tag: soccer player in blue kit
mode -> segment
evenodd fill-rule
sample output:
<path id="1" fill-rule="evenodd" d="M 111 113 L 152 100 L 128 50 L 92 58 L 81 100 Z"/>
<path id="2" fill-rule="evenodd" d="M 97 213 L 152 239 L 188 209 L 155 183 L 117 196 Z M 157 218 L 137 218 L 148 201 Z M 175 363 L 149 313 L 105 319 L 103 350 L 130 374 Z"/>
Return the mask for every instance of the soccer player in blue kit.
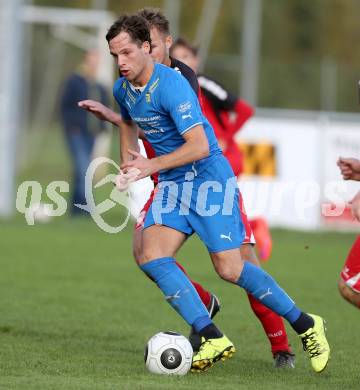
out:
<path id="1" fill-rule="evenodd" d="M 238 204 L 239 192 L 232 169 L 219 148 L 212 128 L 202 114 L 197 97 L 185 78 L 170 68 L 153 62 L 150 56 L 151 46 L 150 32 L 146 21 L 138 15 L 124 15 L 112 24 L 106 36 L 111 53 L 115 60 L 123 77 L 117 80 L 114 86 L 114 96 L 120 107 L 122 116 L 125 123 L 120 133 L 121 142 L 122 170 L 136 168 L 140 171 L 137 180 L 159 171 L 159 189 L 145 220 L 143 235 L 143 252 L 140 267 L 149 277 L 155 281 L 169 303 L 202 337 L 201 347 L 193 357 L 192 370 L 204 371 L 218 361 L 231 357 L 235 350 L 231 341 L 216 327 L 188 278 L 175 264 L 174 255 L 189 235 L 195 232 L 200 237 L 207 247 L 216 271 L 221 278 L 245 289 L 268 307 L 286 319 L 301 338 L 304 348 L 308 351 L 313 369 L 317 372 L 324 371 L 329 358 L 330 349 L 325 336 L 324 322 L 321 317 L 304 313 L 296 306 L 294 302 L 265 271 L 241 259 L 239 248 L 244 237 Z M 131 125 L 132 120 L 140 127 L 156 152 L 157 158 L 147 159 L 137 152 L 138 133 Z"/>

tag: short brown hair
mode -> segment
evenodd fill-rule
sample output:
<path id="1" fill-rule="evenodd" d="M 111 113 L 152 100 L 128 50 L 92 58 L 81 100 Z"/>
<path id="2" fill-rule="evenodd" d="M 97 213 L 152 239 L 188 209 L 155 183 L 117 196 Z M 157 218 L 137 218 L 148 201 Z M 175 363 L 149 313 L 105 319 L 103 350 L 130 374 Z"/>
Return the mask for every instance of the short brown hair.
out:
<path id="1" fill-rule="evenodd" d="M 140 10 L 137 14 L 138 15 L 145 19 L 148 23 L 150 29 L 153 27 L 157 28 L 159 31 L 167 35 L 170 35 L 169 21 L 168 20 L 163 14 L 160 9 L 150 8 L 145 8 Z"/>
<path id="2" fill-rule="evenodd" d="M 185 38 L 180 37 L 176 39 L 170 49 L 170 55 L 172 55 L 172 52 L 176 46 L 180 46 L 184 47 L 189 50 L 190 50 L 193 55 L 196 56 L 198 55 L 199 48 L 196 46 L 189 43 Z"/>
<path id="3" fill-rule="evenodd" d="M 138 15 L 123 15 L 116 20 L 111 26 L 108 31 L 106 35 L 106 40 L 109 42 L 118 35 L 122 32 L 128 33 L 133 41 L 134 41 L 140 46 L 147 41 L 151 46 L 151 41 L 149 27 L 147 21 L 142 17 Z"/>

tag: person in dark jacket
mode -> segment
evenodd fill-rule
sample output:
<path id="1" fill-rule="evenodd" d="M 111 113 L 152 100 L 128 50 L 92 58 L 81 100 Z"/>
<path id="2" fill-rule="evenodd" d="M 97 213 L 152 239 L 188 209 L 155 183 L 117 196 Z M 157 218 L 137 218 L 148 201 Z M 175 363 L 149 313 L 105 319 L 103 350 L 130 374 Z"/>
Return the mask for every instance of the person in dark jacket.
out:
<path id="1" fill-rule="evenodd" d="M 100 56 L 98 50 L 91 50 L 86 52 L 78 71 L 70 75 L 66 81 L 61 97 L 61 120 L 63 125 L 66 142 L 68 148 L 71 156 L 73 167 L 72 202 L 70 213 L 74 216 L 87 213 L 74 205 L 79 204 L 86 204 L 85 189 L 85 179 L 86 171 L 91 161 L 96 135 L 100 132 L 106 129 L 106 123 L 98 119 L 86 111 L 78 107 L 78 101 L 86 99 L 93 99 L 101 101 L 103 104 L 108 105 L 109 101 L 105 87 L 96 81 L 96 76 L 99 64 Z"/>

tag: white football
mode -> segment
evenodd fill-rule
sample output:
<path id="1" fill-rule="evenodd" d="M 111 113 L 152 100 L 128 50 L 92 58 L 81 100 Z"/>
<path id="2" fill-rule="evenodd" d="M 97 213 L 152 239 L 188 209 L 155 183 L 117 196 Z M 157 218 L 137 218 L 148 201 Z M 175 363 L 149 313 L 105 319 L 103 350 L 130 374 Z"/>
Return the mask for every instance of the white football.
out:
<path id="1" fill-rule="evenodd" d="M 42 223 L 49 223 L 52 218 L 52 212 L 51 205 L 42 203 L 43 202 L 37 202 L 39 203 L 34 203 L 30 205 L 30 206 L 26 211 L 26 216 L 28 221 L 28 219 L 33 222 L 32 224 L 37 223 L 35 222 Z"/>
<path id="2" fill-rule="evenodd" d="M 175 332 L 160 332 L 151 337 L 146 346 L 144 359 L 147 368 L 150 372 L 155 374 L 178 375 L 183 375 L 187 374 L 191 367 L 192 362 L 193 350 L 189 340 L 184 336 Z"/>

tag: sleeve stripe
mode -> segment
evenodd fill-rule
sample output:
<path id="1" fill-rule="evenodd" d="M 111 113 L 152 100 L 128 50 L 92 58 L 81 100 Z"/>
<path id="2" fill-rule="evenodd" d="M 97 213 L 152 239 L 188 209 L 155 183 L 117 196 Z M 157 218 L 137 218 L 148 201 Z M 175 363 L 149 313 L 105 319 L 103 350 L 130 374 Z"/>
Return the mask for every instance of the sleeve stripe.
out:
<path id="1" fill-rule="evenodd" d="M 181 132 L 180 135 L 182 135 L 193 128 L 194 127 L 198 125 L 202 125 L 204 123 L 202 122 L 198 122 L 194 124 L 193 124 Z"/>

